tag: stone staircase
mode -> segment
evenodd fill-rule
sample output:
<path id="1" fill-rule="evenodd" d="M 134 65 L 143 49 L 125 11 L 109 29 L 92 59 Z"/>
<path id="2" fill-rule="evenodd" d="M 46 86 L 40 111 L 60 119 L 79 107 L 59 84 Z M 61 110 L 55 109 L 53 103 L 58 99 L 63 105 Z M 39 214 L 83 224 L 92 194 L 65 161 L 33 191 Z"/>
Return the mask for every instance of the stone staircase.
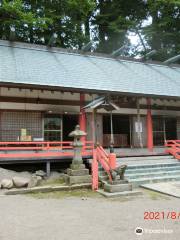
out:
<path id="1" fill-rule="evenodd" d="M 167 155 L 163 155 L 165 156 L 150 156 L 138 157 L 118 158 L 117 161 L 117 165 L 126 164 L 128 165 L 125 175 L 125 177 L 131 184 L 132 182 L 133 187 L 137 187 L 143 184 L 150 183 L 158 182 L 175 181 L 180 181 L 180 161 L 176 160 L 173 156 Z M 100 166 L 99 169 L 99 179 L 100 181 L 105 182 L 108 178 L 106 173 Z"/>

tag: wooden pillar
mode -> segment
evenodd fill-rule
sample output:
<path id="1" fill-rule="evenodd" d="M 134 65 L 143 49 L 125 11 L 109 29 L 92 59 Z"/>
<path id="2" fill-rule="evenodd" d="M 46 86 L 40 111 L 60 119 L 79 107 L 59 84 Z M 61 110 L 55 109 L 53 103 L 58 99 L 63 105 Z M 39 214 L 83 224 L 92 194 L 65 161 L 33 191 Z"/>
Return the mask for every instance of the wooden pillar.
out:
<path id="1" fill-rule="evenodd" d="M 140 106 L 139 99 L 137 99 L 137 120 L 138 128 L 137 129 L 138 133 L 137 131 L 139 142 L 140 147 L 143 148 L 142 135 L 142 125 L 140 111 Z"/>
<path id="2" fill-rule="evenodd" d="M 85 105 L 85 94 L 81 94 L 80 92 L 80 109 L 79 120 L 80 130 L 87 132 L 86 131 L 86 117 L 85 110 L 83 108 Z M 82 138 L 81 136 L 81 140 L 84 144 L 85 142 L 86 138 L 84 135 Z"/>
<path id="3" fill-rule="evenodd" d="M 96 136 L 96 124 L 95 120 L 96 116 L 95 118 L 96 112 L 96 110 L 94 109 L 92 109 L 92 113 L 91 124 L 92 135 L 92 139 L 94 146 L 96 143 L 96 139 L 97 141 Z"/>
<path id="4" fill-rule="evenodd" d="M 46 163 L 46 174 L 48 178 L 50 175 L 51 170 L 50 167 L 50 162 L 48 160 Z"/>
<path id="5" fill-rule="evenodd" d="M 148 150 L 152 152 L 153 150 L 153 129 L 152 122 L 151 107 L 151 99 L 147 99 L 147 146 Z"/>

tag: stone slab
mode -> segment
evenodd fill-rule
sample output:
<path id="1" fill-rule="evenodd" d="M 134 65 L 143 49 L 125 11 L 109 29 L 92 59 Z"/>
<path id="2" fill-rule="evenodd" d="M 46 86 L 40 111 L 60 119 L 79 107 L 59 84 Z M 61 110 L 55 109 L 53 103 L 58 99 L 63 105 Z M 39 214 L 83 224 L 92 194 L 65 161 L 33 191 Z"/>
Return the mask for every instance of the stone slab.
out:
<path id="1" fill-rule="evenodd" d="M 70 166 L 71 169 L 74 170 L 85 169 L 85 165 L 83 164 L 76 164 L 72 163 Z"/>
<path id="2" fill-rule="evenodd" d="M 105 197 L 110 198 L 121 197 L 134 196 L 138 196 L 144 194 L 140 191 L 136 190 L 131 191 L 117 192 L 112 193 L 106 192 L 105 191 L 100 189 L 101 190 L 98 190 L 96 191 Z"/>
<path id="3" fill-rule="evenodd" d="M 128 180 L 113 180 L 112 182 L 108 180 L 107 183 L 114 185 L 121 184 L 123 184 L 128 183 Z"/>
<path id="4" fill-rule="evenodd" d="M 159 183 L 145 184 L 141 185 L 141 187 L 158 192 L 168 195 L 173 196 L 179 198 L 180 198 L 180 181 L 175 181 L 171 182 L 163 182 Z"/>
<path id="5" fill-rule="evenodd" d="M 67 168 L 67 175 L 74 176 L 78 176 L 89 175 L 89 170 L 87 169 L 80 169 L 74 170 L 69 168 L 68 170 Z"/>
<path id="6" fill-rule="evenodd" d="M 4 192 L 5 195 L 15 195 L 20 194 L 37 193 L 41 193 L 57 191 L 63 191 L 68 190 L 66 191 L 72 190 L 86 188 L 91 188 L 91 183 L 85 183 L 83 184 L 75 184 L 71 186 L 63 185 L 65 186 L 60 185 L 52 186 L 42 186 L 30 188 L 15 189 L 9 190 Z"/>
<path id="7" fill-rule="evenodd" d="M 71 185 L 73 184 L 86 183 L 91 183 L 92 182 L 92 178 L 91 175 L 86 175 L 82 176 L 67 176 L 67 183 Z"/>
<path id="8" fill-rule="evenodd" d="M 128 183 L 124 184 L 114 184 L 114 185 L 106 183 L 104 186 L 104 191 L 107 192 L 111 193 L 120 192 L 128 191 L 132 191 L 132 184 Z"/>

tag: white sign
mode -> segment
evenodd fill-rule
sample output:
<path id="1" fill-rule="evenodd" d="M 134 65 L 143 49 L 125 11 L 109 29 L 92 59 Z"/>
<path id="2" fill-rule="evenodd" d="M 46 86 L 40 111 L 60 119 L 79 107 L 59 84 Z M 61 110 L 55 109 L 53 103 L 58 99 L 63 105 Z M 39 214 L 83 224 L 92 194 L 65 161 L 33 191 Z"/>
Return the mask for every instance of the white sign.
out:
<path id="1" fill-rule="evenodd" d="M 140 133 L 144 132 L 142 130 L 142 122 L 135 122 L 135 132 L 139 133 L 142 132 Z"/>

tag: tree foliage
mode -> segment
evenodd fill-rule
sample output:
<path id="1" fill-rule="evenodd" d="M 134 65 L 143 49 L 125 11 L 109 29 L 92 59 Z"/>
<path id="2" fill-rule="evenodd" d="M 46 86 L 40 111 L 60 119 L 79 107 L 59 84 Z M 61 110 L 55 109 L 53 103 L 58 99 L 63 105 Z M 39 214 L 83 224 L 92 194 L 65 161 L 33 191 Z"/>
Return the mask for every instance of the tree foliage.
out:
<path id="1" fill-rule="evenodd" d="M 37 0 L 4 0 L 0 2 L 0 39 L 11 39 L 11 31 L 12 27 L 16 29 L 16 33 L 15 40 L 20 41 L 43 44 L 47 44 L 54 33 L 57 34 L 56 46 L 75 48 L 79 49 L 90 40 L 95 41 L 95 51 L 109 53 L 126 44 L 127 47 L 123 55 L 142 55 L 155 48 L 158 52 L 153 58 L 157 60 L 164 60 L 179 53 L 180 49 L 180 0 L 126 0 L 128 1 L 120 0 Z M 132 45 L 129 36 L 131 32 L 137 36 L 137 44 Z"/>
<path id="2" fill-rule="evenodd" d="M 58 35 L 57 46 L 67 47 L 71 47 L 80 48 L 87 39 L 83 25 L 87 18 L 93 10 L 94 6 L 94 2 L 90 0 L 53 0 L 49 1 L 39 0 L 38 1 L 34 0 L 29 1 L 17 0 L 7 1 L 9 0 L 5 0 L 1 2 L 0 13 L 0 20 L 1 38 L 9 39 L 11 26 L 15 27 L 16 31 L 16 39 L 22 41 L 34 43 L 38 43 L 47 44 L 54 32 Z"/>
<path id="3" fill-rule="evenodd" d="M 12 27 L 15 28 L 16 32 L 16 37 L 18 40 L 25 41 L 29 41 L 29 40 L 31 33 L 31 29 L 46 29 L 48 24 L 50 24 L 51 21 L 52 20 L 44 17 L 39 17 L 36 13 L 32 12 L 30 8 L 23 2 L 20 0 L 11 1 L 3 0 L 5 1 L 1 1 L 0 14 L 0 29 L 1 29 L 0 33 L 0 37 L 3 39 L 9 39 L 10 37 L 10 31 Z"/>
<path id="4" fill-rule="evenodd" d="M 98 7 L 99 11 L 94 21 L 97 26 L 97 34 L 99 38 L 99 43 L 98 50 L 104 52 L 104 51 L 109 52 L 113 52 L 111 51 L 117 49 L 120 47 L 129 43 L 127 36 L 129 30 L 134 28 L 139 22 L 146 18 L 146 11 L 144 11 L 145 5 L 144 1 L 140 0 L 132 1 L 116 0 L 110 1 L 112 0 L 101 0 Z"/>
<path id="5" fill-rule="evenodd" d="M 180 52 L 180 0 L 149 0 L 148 3 L 148 16 L 152 19 L 152 23 L 148 26 L 144 28 L 144 34 L 147 42 L 150 48 L 158 51 L 158 53 L 155 57 L 156 60 L 164 60 L 177 54 Z"/>

